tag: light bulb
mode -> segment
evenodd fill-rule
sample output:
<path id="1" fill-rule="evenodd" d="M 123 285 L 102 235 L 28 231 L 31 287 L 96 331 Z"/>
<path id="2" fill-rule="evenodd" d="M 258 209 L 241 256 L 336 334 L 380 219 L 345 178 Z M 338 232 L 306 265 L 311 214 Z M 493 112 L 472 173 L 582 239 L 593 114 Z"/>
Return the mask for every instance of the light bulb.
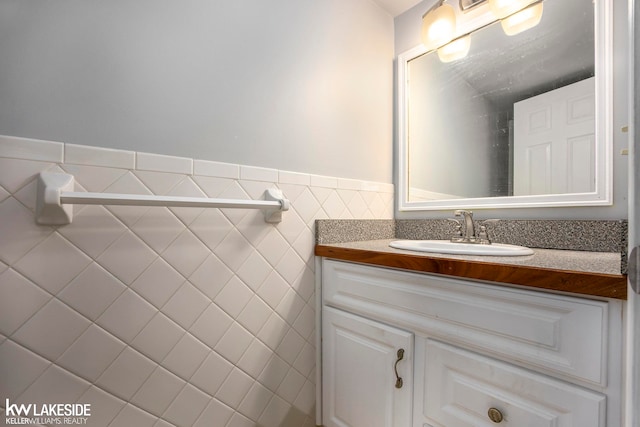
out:
<path id="1" fill-rule="evenodd" d="M 461 59 L 467 56 L 470 49 L 470 44 L 471 40 L 470 35 L 467 35 L 454 40 L 438 49 L 437 52 L 439 59 L 444 63 L 446 63 Z"/>
<path id="2" fill-rule="evenodd" d="M 540 2 L 510 16 L 502 20 L 501 21 L 501 25 L 506 35 L 515 35 L 536 26 L 541 20 L 543 12 L 543 3 Z"/>
<path id="3" fill-rule="evenodd" d="M 531 3 L 531 0 L 489 0 L 489 5 L 490 9 L 497 19 L 502 19 L 517 12 L 521 10 Z"/>
<path id="4" fill-rule="evenodd" d="M 450 5 L 444 4 L 431 11 L 423 17 L 422 30 L 422 43 L 426 46 L 427 50 L 433 50 L 447 43 L 453 39 L 456 28 L 456 18 L 454 8 Z"/>

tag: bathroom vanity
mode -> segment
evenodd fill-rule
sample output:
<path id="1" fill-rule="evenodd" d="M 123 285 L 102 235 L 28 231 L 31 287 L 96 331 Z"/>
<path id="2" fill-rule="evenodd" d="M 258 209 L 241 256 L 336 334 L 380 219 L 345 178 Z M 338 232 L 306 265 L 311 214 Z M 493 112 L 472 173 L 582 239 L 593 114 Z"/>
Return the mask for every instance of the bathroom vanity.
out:
<path id="1" fill-rule="evenodd" d="M 414 426 L 433 427 L 510 425 L 515 426 L 598 427 L 622 425 L 623 311 L 626 285 L 625 276 L 616 273 L 615 254 L 609 260 L 604 254 L 561 251 L 536 250 L 534 256 L 506 258 L 420 254 L 389 248 L 387 240 L 316 246 L 321 326 L 321 390 L 318 401 L 323 426 Z"/>
<path id="2" fill-rule="evenodd" d="M 473 53 L 460 61 L 442 61 L 436 52 L 421 44 L 397 56 L 396 217 L 386 225 L 356 224 L 352 240 L 343 237 L 352 225 L 331 223 L 336 239 L 324 239 L 317 227 L 316 255 L 318 338 L 318 425 L 337 426 L 489 427 L 497 424 L 518 427 L 618 427 L 637 424 L 637 343 L 637 301 L 634 293 L 627 296 L 626 266 L 627 232 L 612 221 L 569 221 L 579 208 L 590 207 L 588 218 L 628 217 L 610 206 L 625 207 L 626 201 L 613 193 L 614 167 L 624 171 L 625 163 L 614 154 L 613 140 L 619 140 L 614 123 L 613 103 L 625 90 L 624 77 L 614 79 L 614 38 L 625 39 L 613 28 L 624 28 L 624 7 L 610 0 L 583 1 L 545 2 L 542 23 L 521 38 L 505 37 L 503 25 L 479 25 L 474 12 L 457 14 L 457 38 L 473 32 Z M 470 232 L 474 222 L 468 217 L 456 235 L 438 211 L 481 208 L 486 218 L 499 217 L 504 209 L 524 209 L 510 216 L 537 220 L 502 221 L 490 228 L 496 242 L 534 247 L 534 255 L 513 258 L 423 254 L 388 247 L 394 239 L 484 240 L 484 236 Z M 590 124 L 567 148 L 550 137 L 558 122 Z M 522 128 L 542 139 L 532 145 L 516 137 Z M 579 81 L 579 92 L 562 98 L 559 89 Z M 521 101 L 541 103 L 522 115 L 514 113 Z M 528 189 L 520 191 L 519 176 L 534 176 Z M 627 319 L 630 345 L 624 349 Z M 484 13 L 482 4 L 475 9 L 478 16 Z M 624 399 L 625 376 L 630 378 Z"/>

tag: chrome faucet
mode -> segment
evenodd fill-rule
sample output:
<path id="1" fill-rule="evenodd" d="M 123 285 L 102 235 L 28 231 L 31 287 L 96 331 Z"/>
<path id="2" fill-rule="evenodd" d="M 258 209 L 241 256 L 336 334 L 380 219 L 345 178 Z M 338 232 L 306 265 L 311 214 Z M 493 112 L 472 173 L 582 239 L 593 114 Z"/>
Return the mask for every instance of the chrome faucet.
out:
<path id="1" fill-rule="evenodd" d="M 479 222 L 479 228 L 477 233 L 473 217 L 473 212 L 466 210 L 455 210 L 454 215 L 459 219 L 447 218 L 456 223 L 456 233 L 450 240 L 451 242 L 458 243 L 473 243 L 490 245 L 491 241 L 488 234 L 486 225 L 500 220 L 494 219 L 489 219 Z"/>
<path id="2" fill-rule="evenodd" d="M 450 239 L 454 242 L 473 243 L 476 241 L 475 228 L 473 218 L 473 214 L 471 211 L 463 210 L 456 210 L 453 214 L 457 217 L 462 217 L 461 230 L 461 235 Z"/>

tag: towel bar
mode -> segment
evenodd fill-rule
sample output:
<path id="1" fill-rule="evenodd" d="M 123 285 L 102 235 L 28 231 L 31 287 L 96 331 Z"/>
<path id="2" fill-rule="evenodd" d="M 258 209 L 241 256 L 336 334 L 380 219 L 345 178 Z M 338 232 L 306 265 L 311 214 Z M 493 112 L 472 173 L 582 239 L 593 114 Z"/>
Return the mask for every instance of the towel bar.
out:
<path id="1" fill-rule="evenodd" d="M 267 189 L 264 194 L 265 200 L 256 200 L 226 199 L 191 197 L 167 196 L 84 192 L 74 192 L 74 176 L 69 174 L 43 172 L 38 176 L 36 214 L 36 223 L 43 225 L 64 225 L 73 222 L 73 204 L 110 205 L 148 206 L 181 207 L 222 208 L 263 209 L 265 216 L 265 221 L 269 223 L 279 223 L 282 219 L 282 212 L 288 210 L 290 205 L 289 200 L 285 198 L 279 189 Z"/>

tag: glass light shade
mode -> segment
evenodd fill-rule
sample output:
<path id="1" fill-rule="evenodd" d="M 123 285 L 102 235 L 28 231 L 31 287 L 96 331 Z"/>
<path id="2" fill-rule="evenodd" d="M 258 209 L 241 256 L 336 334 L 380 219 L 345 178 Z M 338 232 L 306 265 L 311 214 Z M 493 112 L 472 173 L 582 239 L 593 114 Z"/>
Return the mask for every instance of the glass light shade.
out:
<path id="1" fill-rule="evenodd" d="M 439 58 L 441 62 L 446 63 L 461 59 L 467 56 L 468 52 L 469 52 L 471 39 L 470 35 L 467 35 L 454 40 L 438 49 L 437 52 Z"/>
<path id="2" fill-rule="evenodd" d="M 453 39 L 456 27 L 456 17 L 454 8 L 450 5 L 444 4 L 426 14 L 423 18 L 422 29 L 422 43 L 426 46 L 427 50 L 433 50 L 447 43 Z"/>
<path id="3" fill-rule="evenodd" d="M 489 0 L 489 7 L 492 12 L 498 19 L 502 19 L 517 12 L 521 10 L 531 3 L 531 0 Z"/>
<path id="4" fill-rule="evenodd" d="M 543 12 L 543 3 L 540 2 L 525 9 L 506 18 L 500 21 L 504 32 L 509 36 L 517 34 L 534 27 L 540 22 Z"/>

